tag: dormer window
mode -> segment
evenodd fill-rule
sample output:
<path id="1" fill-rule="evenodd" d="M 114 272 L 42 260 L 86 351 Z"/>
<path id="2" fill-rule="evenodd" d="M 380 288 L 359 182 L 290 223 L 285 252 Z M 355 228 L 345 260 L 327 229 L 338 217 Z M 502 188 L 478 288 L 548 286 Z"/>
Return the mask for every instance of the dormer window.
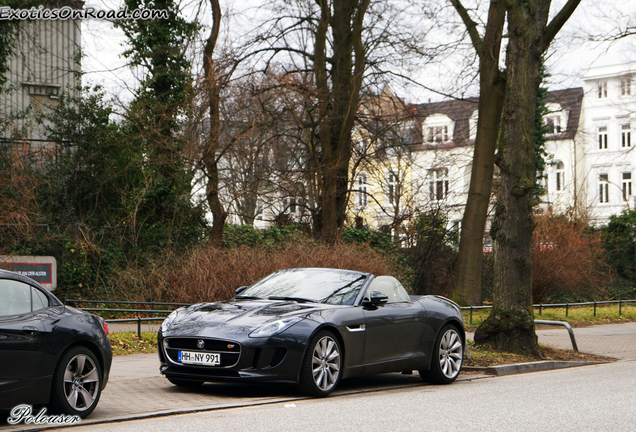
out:
<path id="1" fill-rule="evenodd" d="M 561 133 L 561 117 L 559 116 L 550 116 L 545 118 L 545 125 L 547 129 L 547 133 L 550 134 L 556 134 Z"/>
<path id="2" fill-rule="evenodd" d="M 566 127 L 568 119 L 568 109 L 563 109 L 560 104 L 552 102 L 553 103 L 546 103 L 547 114 L 543 116 L 543 121 L 546 128 L 546 134 L 548 135 L 559 134 L 566 131 Z"/>
<path id="3" fill-rule="evenodd" d="M 428 142 L 432 142 L 436 143 L 447 142 L 448 140 L 448 126 L 438 126 L 434 127 L 428 127 Z"/>
<path id="4" fill-rule="evenodd" d="M 426 118 L 423 125 L 423 137 L 426 142 L 432 144 L 439 144 L 447 142 L 452 139 L 454 127 L 454 122 L 447 116 L 443 114 L 434 114 Z"/>

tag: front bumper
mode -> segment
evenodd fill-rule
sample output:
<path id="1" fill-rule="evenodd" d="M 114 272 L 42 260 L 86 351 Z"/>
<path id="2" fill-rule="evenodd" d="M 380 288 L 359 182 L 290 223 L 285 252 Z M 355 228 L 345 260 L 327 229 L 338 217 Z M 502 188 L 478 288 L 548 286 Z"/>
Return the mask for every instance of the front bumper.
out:
<path id="1" fill-rule="evenodd" d="M 243 380 L 297 383 L 307 340 L 307 338 L 291 332 L 278 335 L 267 338 L 251 338 L 247 337 L 228 339 L 222 335 L 204 336 L 189 336 L 183 335 L 173 336 L 168 332 L 165 337 L 160 330 L 158 334 L 158 351 L 160 362 L 160 372 L 169 378 L 210 382 Z M 181 348 L 188 351 L 206 353 L 221 352 L 221 366 L 203 366 L 183 364 L 178 361 L 178 352 Z M 204 341 L 204 348 L 200 349 L 195 345 L 200 340 Z M 239 347 L 223 350 L 222 346 L 235 345 Z M 191 340 L 193 344 L 188 344 L 186 340 Z M 304 326 L 300 325 L 299 330 Z"/>

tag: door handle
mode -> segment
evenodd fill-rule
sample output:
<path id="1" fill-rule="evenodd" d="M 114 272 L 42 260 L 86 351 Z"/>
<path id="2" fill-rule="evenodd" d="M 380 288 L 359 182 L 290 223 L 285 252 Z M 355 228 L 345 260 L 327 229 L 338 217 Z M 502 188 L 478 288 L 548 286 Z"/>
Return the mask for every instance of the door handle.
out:
<path id="1" fill-rule="evenodd" d="M 24 331 L 31 334 L 32 335 L 39 332 L 39 330 L 37 327 L 31 326 L 24 326 L 23 328 L 23 332 Z"/>

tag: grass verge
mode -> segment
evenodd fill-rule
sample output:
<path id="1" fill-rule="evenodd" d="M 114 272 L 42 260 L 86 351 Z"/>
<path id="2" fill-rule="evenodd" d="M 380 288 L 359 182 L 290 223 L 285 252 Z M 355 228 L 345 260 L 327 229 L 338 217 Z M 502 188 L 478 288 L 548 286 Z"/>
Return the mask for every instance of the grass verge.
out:
<path id="1" fill-rule="evenodd" d="M 540 315 L 539 310 L 535 309 L 535 319 L 546 320 L 563 321 L 568 323 L 574 327 L 579 327 L 602 324 L 632 322 L 636 321 L 636 305 L 622 305 L 621 315 L 619 317 L 619 305 L 597 306 L 596 316 L 594 316 L 594 309 L 590 306 L 583 306 L 569 307 L 566 314 L 566 308 L 543 308 Z M 491 310 L 487 309 L 479 309 L 472 312 L 472 323 L 470 317 L 470 311 L 463 310 L 464 322 L 466 326 L 467 330 L 475 330 L 488 316 Z"/>
<path id="2" fill-rule="evenodd" d="M 465 359 L 464 366 L 479 367 L 499 366 L 510 364 L 524 363 L 542 361 L 588 361 L 605 362 L 616 361 L 616 359 L 596 355 L 583 353 L 571 350 L 563 350 L 555 349 L 550 347 L 540 346 L 540 353 L 539 357 L 530 356 L 521 354 L 498 351 L 488 347 L 475 345 L 472 340 L 468 340 L 468 344 L 472 360 Z"/>
<path id="3" fill-rule="evenodd" d="M 157 353 L 157 332 L 141 332 L 141 339 L 138 338 L 136 332 L 117 332 L 115 333 L 110 333 L 109 337 L 113 354 L 115 356 L 146 353 Z"/>

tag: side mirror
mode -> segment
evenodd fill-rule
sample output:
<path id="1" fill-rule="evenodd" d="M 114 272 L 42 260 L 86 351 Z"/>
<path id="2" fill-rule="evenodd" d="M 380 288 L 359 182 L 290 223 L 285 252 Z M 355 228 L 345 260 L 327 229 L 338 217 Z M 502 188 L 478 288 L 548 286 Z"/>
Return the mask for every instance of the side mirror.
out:
<path id="1" fill-rule="evenodd" d="M 370 294 L 370 300 L 368 301 L 364 301 L 363 304 L 367 305 L 371 305 L 376 307 L 384 304 L 388 302 L 388 296 L 385 294 L 379 291 L 372 291 Z"/>
<path id="2" fill-rule="evenodd" d="M 244 291 L 249 287 L 247 286 L 242 286 L 240 287 L 235 290 L 235 294 L 237 295 Z"/>

